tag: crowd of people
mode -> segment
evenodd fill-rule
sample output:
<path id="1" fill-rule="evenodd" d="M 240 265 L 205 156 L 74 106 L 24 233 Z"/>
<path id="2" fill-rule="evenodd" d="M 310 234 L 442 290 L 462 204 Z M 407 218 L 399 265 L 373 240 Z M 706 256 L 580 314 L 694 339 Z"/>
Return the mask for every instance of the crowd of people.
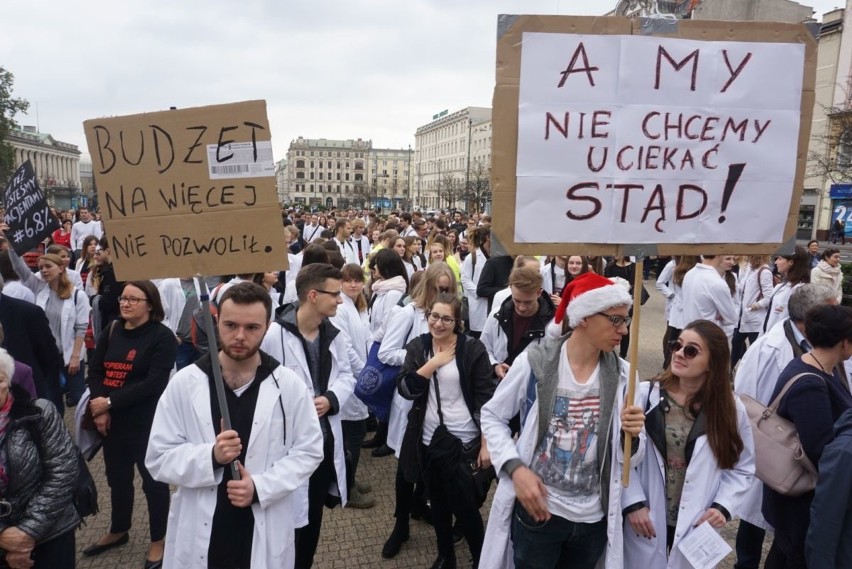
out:
<path id="1" fill-rule="evenodd" d="M 650 296 L 630 257 L 500 255 L 493 248 L 488 214 L 342 211 L 326 214 L 283 210 L 289 269 L 208 278 L 209 309 L 193 279 L 118 281 L 98 215 L 85 209 L 56 213 L 61 223 L 31 264 L 0 237 L 0 323 L 5 331 L 0 358 L 0 565 L 14 569 L 74 567 L 80 516 L 69 491 L 82 471 L 77 455 L 102 452 L 110 502 L 108 531 L 82 550 L 91 557 L 129 543 L 136 469 L 148 507 L 150 541 L 143 567 L 236 569 L 313 566 L 327 507 L 372 508 L 371 487 L 358 472 L 362 447 L 396 462 L 394 517 L 378 557 L 395 558 L 409 539 L 412 518 L 435 528 L 434 569 L 466 566 L 488 568 L 690 567 L 681 543 L 704 522 L 717 530 L 737 518 L 736 568 L 758 569 L 766 530 L 774 532 L 765 567 L 775 569 L 844 567 L 852 563 L 848 444 L 852 418 L 852 308 L 844 307 L 839 249 L 813 243 L 782 256 L 683 256 L 646 261 L 665 300 L 664 367 L 656 377 L 641 379 L 633 404 L 627 404 L 628 348 L 635 286 L 643 304 Z M 777 414 L 796 426 L 803 451 L 819 472 L 815 489 L 792 497 L 767 486 L 755 475 L 756 444 L 740 393 L 767 405 L 781 394 Z M 73 437 L 62 421 L 67 406 L 77 410 Z M 487 526 L 481 511 L 496 480 Z M 624 488 L 620 472 L 630 460 L 630 484 Z M 455 545 L 464 540 L 469 559 L 458 559 Z M 208 336 L 207 311 L 213 319 L 216 339 Z"/>

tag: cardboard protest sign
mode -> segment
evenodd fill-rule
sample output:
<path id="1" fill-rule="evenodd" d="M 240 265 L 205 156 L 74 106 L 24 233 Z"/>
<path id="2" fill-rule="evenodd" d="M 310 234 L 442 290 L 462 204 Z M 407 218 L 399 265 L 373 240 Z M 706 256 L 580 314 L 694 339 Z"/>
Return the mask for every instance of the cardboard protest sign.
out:
<path id="1" fill-rule="evenodd" d="M 4 196 L 5 222 L 10 228 L 5 233 L 16 253 L 21 255 L 33 249 L 53 232 L 60 227 L 58 220 L 51 212 L 45 196 L 38 183 L 31 163 L 28 159 L 16 171 L 8 183 Z"/>
<path id="2" fill-rule="evenodd" d="M 98 190 L 100 207 L 117 275 L 120 280 L 257 272 L 287 269 L 287 255 L 280 210 L 275 187 L 271 138 L 264 100 L 91 120 L 84 125 Z"/>
<path id="3" fill-rule="evenodd" d="M 770 252 L 794 236 L 814 99 L 816 43 L 805 26 L 772 23 L 686 21 L 666 22 L 661 35 L 648 21 L 617 18 L 502 16 L 497 53 L 497 77 L 493 116 L 493 177 L 496 241 L 511 254 L 624 254 L 624 245 L 639 245 L 650 254 L 744 253 Z"/>

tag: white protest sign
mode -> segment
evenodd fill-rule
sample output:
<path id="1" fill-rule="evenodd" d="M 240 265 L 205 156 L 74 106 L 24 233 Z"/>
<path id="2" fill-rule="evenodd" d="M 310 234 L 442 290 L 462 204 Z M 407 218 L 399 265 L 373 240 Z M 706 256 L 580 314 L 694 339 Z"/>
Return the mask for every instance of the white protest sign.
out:
<path id="1" fill-rule="evenodd" d="M 805 57 L 804 43 L 713 41 L 634 35 L 605 35 L 523 32 L 520 67 L 514 235 L 515 243 L 667 243 L 672 244 L 775 243 L 782 242 L 796 180 Z"/>

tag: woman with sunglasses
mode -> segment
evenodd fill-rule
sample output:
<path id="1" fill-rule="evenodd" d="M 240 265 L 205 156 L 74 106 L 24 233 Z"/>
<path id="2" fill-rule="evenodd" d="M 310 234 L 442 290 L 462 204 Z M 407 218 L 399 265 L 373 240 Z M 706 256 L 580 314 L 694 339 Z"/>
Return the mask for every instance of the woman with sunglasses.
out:
<path id="1" fill-rule="evenodd" d="M 646 458 L 631 471 L 629 487 L 622 492 L 622 506 L 625 517 L 624 536 L 624 568 L 629 569 L 669 568 L 686 569 L 692 567 L 677 546 L 692 530 L 706 521 L 716 530 L 722 528 L 737 512 L 754 476 L 754 455 L 751 430 L 744 406 L 735 399 L 730 387 L 730 354 L 727 337 L 719 325 L 705 320 L 698 320 L 687 325 L 671 346 L 671 367 L 656 379 L 641 384 L 637 394 L 637 403 L 646 409 L 645 429 L 647 437 Z"/>
<path id="2" fill-rule="evenodd" d="M 111 500 L 111 523 L 109 531 L 82 552 L 87 556 L 94 556 L 129 542 L 134 497 L 134 465 L 142 477 L 142 487 L 147 501 L 151 542 L 145 563 L 145 569 L 158 568 L 162 562 L 170 496 L 168 484 L 154 481 L 144 463 L 147 445 L 158 401 L 166 386 L 176 359 L 177 342 L 171 330 L 162 323 L 165 315 L 158 289 L 151 281 L 130 281 L 123 287 L 119 301 L 121 319 L 105 327 L 98 339 L 89 369 L 88 384 L 91 394 L 89 408 L 96 427 L 103 437 L 103 456 Z"/>
<path id="3" fill-rule="evenodd" d="M 456 562 L 453 539 L 453 515 L 457 520 L 470 550 L 474 567 L 478 566 L 484 535 L 484 529 L 479 509 L 481 505 L 471 492 L 463 493 L 453 481 L 442 475 L 447 473 L 430 465 L 434 457 L 429 446 L 437 432 L 445 432 L 461 441 L 467 452 L 480 446 L 476 461 L 477 468 L 491 467 L 490 456 L 479 423 L 480 409 L 493 395 L 496 386 L 490 361 L 484 346 L 479 340 L 464 333 L 461 318 L 461 303 L 454 293 L 441 293 L 432 301 L 427 314 L 429 332 L 413 339 L 406 348 L 406 355 L 399 379 L 399 392 L 404 398 L 414 401 L 416 420 L 408 423 L 402 456 L 418 457 L 430 500 L 432 518 L 439 553 L 432 569 L 455 569 Z"/>
<path id="4" fill-rule="evenodd" d="M 387 330 L 378 353 L 379 360 L 386 365 L 400 366 L 405 362 L 406 346 L 412 339 L 429 332 L 427 317 L 430 307 L 439 294 L 456 291 L 456 279 L 447 263 L 434 263 L 425 270 L 422 278 L 412 291 L 410 304 L 394 308 L 387 325 Z M 429 514 L 424 495 L 424 486 L 421 475 L 415 481 L 405 480 L 401 450 L 402 439 L 408 423 L 408 414 L 412 405 L 410 401 L 404 399 L 397 393 L 392 400 L 387 441 L 388 447 L 396 451 L 398 461 L 395 485 L 396 504 L 394 514 L 396 521 L 393 531 L 383 547 L 382 556 L 387 559 L 392 558 L 398 553 L 402 545 L 409 537 L 409 517 L 415 519 L 428 518 Z"/>

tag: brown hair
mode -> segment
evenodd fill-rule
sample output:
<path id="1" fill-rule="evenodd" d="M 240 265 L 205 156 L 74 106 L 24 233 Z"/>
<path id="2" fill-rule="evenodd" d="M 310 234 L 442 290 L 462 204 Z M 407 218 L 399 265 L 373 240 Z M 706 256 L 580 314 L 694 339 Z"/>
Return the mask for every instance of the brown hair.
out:
<path id="1" fill-rule="evenodd" d="M 126 281 L 122 289 L 122 293 L 127 286 L 134 286 L 143 292 L 151 309 L 149 317 L 151 321 L 158 322 L 162 322 L 165 317 L 164 309 L 158 289 L 151 280 Z"/>
<path id="2" fill-rule="evenodd" d="M 683 255 L 685 256 L 681 256 L 674 270 L 671 282 L 679 286 L 683 285 L 683 280 L 687 272 L 693 268 L 699 262 L 699 258 L 696 256 Z"/>
<path id="3" fill-rule="evenodd" d="M 508 285 L 521 291 L 527 293 L 539 292 L 542 289 L 543 279 L 540 271 L 529 267 L 520 267 L 512 270 L 508 280 Z"/>
<path id="4" fill-rule="evenodd" d="M 65 299 L 71 298 L 74 291 L 74 286 L 71 282 L 64 267 L 64 263 L 59 255 L 50 253 L 41 256 L 38 261 L 39 266 L 43 260 L 56 265 L 61 269 L 58 279 L 58 283 L 56 288 L 56 292 L 59 298 L 64 300 Z"/>
<path id="5" fill-rule="evenodd" d="M 464 324 L 461 318 L 461 311 L 462 307 L 461 302 L 457 295 L 452 293 L 439 293 L 428 307 L 428 312 L 431 312 L 435 304 L 444 304 L 450 306 L 455 320 L 454 333 L 459 334 L 464 333 Z"/>
<path id="6" fill-rule="evenodd" d="M 730 351 L 726 334 L 716 323 L 705 320 L 697 320 L 687 325 L 684 329 L 693 331 L 703 339 L 708 349 L 709 367 L 706 381 L 700 389 L 685 405 L 695 417 L 702 411 L 705 417 L 708 443 L 718 464 L 721 469 L 732 469 L 736 463 L 744 446 L 737 424 L 737 410 L 731 386 L 730 361 Z M 670 367 L 657 379 L 664 390 L 679 383 L 679 378 L 673 374 Z"/>
<path id="7" fill-rule="evenodd" d="M 352 281 L 364 284 L 366 280 L 362 267 L 360 265 L 353 263 L 344 265 L 341 269 L 342 279 L 344 281 Z M 362 292 L 354 303 L 359 313 L 367 311 L 368 307 L 366 296 Z"/>

